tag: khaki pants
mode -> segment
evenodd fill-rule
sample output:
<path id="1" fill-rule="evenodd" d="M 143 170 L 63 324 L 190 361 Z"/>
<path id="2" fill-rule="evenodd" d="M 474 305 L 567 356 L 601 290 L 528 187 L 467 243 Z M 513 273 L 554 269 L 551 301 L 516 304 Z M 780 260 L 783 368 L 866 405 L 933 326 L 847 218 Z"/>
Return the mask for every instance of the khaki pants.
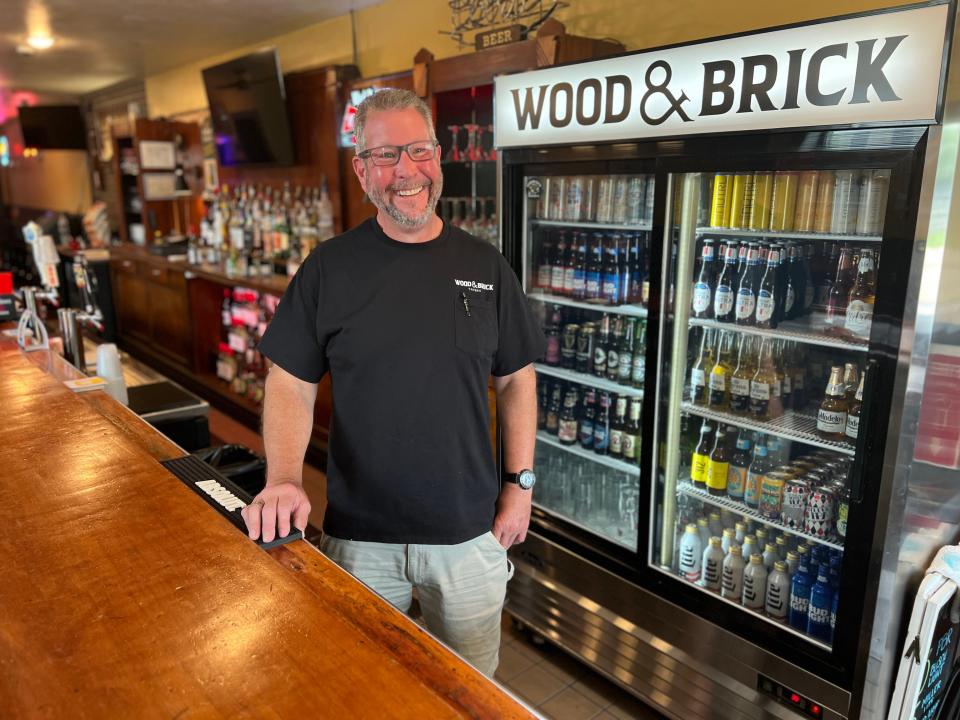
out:
<path id="1" fill-rule="evenodd" d="M 507 582 L 514 572 L 504 549 L 491 531 L 476 538 L 456 545 L 399 544 L 344 540 L 325 535 L 319 546 L 323 553 L 402 611 L 407 612 L 411 605 L 413 588 L 417 589 L 418 599 L 428 629 L 485 675 L 492 677 L 499 662 L 500 624 Z"/>

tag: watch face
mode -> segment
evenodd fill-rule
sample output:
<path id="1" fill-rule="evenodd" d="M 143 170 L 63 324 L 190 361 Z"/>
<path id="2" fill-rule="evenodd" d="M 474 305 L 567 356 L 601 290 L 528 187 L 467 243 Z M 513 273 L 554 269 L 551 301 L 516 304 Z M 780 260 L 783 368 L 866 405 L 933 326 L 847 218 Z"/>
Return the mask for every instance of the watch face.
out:
<path id="1" fill-rule="evenodd" d="M 530 490 L 534 485 L 536 481 L 536 477 L 533 471 L 525 470 L 518 474 L 517 483 L 521 489 Z"/>

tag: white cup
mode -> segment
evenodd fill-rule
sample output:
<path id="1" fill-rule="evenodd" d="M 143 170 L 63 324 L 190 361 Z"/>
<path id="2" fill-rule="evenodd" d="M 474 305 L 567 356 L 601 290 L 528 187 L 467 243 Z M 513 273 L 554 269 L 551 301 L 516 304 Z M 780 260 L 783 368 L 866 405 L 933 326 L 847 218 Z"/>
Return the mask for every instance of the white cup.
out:
<path id="1" fill-rule="evenodd" d="M 97 375 L 107 382 L 106 390 L 116 401 L 128 406 L 128 396 L 120 356 L 116 344 L 106 343 L 97 346 Z"/>

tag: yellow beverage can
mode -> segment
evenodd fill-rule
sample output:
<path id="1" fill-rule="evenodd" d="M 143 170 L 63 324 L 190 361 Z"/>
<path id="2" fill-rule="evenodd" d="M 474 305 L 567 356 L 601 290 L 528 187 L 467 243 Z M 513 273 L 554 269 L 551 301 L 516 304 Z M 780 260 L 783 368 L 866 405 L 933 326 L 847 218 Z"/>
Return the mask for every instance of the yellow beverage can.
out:
<path id="1" fill-rule="evenodd" d="M 729 228 L 742 229 L 748 227 L 753 199 L 752 195 L 753 189 L 753 175 L 749 173 L 736 173 L 733 178 L 730 206 Z"/>
<path id="2" fill-rule="evenodd" d="M 815 211 L 814 232 L 823 233 L 831 232 L 833 209 L 833 202 L 836 179 L 835 173 L 831 171 L 820 171 L 818 181 L 816 206 Z"/>
<path id="3" fill-rule="evenodd" d="M 794 230 L 802 232 L 812 232 L 814 228 L 819 171 L 806 171 L 799 174 L 794 224 Z"/>
<path id="4" fill-rule="evenodd" d="M 710 225 L 713 227 L 729 227 L 730 217 L 730 208 L 733 185 L 732 180 L 732 175 L 726 174 L 717 174 L 714 179 L 713 193 L 710 217 Z"/>
<path id="5" fill-rule="evenodd" d="M 753 191 L 749 219 L 749 230 L 764 230 L 769 229 L 770 213 L 773 189 L 773 174 L 769 172 L 758 172 L 753 175 Z"/>
<path id="6" fill-rule="evenodd" d="M 779 171 L 774 174 L 773 195 L 770 217 L 770 229 L 776 231 L 788 231 L 793 230 L 793 224 L 795 213 L 798 182 L 798 174 L 793 172 Z"/>

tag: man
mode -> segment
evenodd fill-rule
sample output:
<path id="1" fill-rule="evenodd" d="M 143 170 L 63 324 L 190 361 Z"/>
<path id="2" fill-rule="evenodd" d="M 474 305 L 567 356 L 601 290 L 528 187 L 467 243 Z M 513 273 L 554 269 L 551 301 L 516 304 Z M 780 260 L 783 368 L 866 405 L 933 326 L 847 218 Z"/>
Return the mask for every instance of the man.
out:
<path id="1" fill-rule="evenodd" d="M 275 363 L 267 378 L 263 425 L 268 467 L 266 487 L 243 512 L 251 537 L 268 540 L 306 526 L 310 505 L 301 486 L 303 457 L 310 436 L 317 382 L 330 371 L 334 405 L 328 457 L 328 499 L 321 550 L 403 611 L 409 608 L 415 586 L 428 628 L 489 676 L 498 663 L 501 613 L 509 571 L 505 549 L 524 540 L 529 525 L 536 421 L 536 379 L 531 362 L 543 353 L 545 340 L 525 300 L 515 274 L 496 249 L 443 222 L 434 212 L 443 187 L 439 151 L 428 106 L 409 91 L 384 90 L 363 101 L 356 114 L 357 145 L 353 165 L 358 181 L 377 208 L 377 217 L 321 245 L 309 256 L 289 286 L 259 348 Z M 487 382 L 492 373 L 497 394 L 507 481 L 500 489 L 488 433 Z"/>

